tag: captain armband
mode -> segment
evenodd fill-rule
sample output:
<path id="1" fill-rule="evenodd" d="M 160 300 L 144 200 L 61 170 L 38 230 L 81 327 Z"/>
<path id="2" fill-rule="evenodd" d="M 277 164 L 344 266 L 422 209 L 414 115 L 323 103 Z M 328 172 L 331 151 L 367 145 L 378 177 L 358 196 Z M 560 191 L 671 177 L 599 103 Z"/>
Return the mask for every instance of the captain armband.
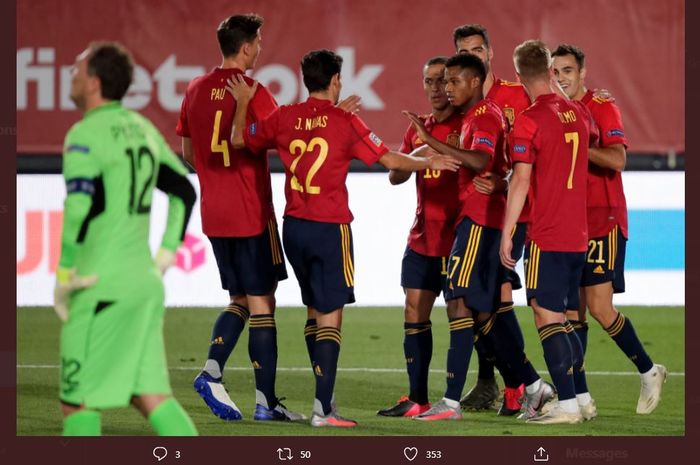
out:
<path id="1" fill-rule="evenodd" d="M 95 186 L 94 179 L 88 178 L 74 178 L 66 181 L 66 188 L 67 194 L 76 193 L 84 193 L 91 196 L 95 195 Z"/>

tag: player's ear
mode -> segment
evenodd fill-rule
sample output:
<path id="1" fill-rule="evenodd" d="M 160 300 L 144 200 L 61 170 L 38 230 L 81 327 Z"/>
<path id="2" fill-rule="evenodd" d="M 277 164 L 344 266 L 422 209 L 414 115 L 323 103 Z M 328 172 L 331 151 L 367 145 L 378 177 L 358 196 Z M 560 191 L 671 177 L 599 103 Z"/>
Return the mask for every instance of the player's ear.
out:
<path id="1" fill-rule="evenodd" d="M 584 67 L 580 69 L 580 79 L 583 80 L 585 79 L 586 75 L 586 68 Z"/>

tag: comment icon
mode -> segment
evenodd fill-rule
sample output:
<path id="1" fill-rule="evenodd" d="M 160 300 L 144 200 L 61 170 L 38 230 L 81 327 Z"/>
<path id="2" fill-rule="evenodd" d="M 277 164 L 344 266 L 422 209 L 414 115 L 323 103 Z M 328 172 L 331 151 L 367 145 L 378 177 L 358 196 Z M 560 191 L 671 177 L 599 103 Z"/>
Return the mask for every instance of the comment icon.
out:
<path id="1" fill-rule="evenodd" d="M 167 456 L 168 452 L 166 448 L 161 446 L 158 446 L 153 449 L 153 455 L 159 462 L 165 458 Z"/>

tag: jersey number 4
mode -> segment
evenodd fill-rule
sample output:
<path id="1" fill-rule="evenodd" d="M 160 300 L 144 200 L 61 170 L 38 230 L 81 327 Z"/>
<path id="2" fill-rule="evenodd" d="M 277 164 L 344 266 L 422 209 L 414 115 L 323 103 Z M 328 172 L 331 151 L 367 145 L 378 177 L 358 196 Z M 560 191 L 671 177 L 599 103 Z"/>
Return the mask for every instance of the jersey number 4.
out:
<path id="1" fill-rule="evenodd" d="M 291 164 L 290 169 L 292 176 L 290 181 L 291 189 L 310 194 L 320 194 L 321 190 L 319 186 L 315 186 L 311 184 L 314 177 L 327 158 L 329 147 L 328 142 L 323 138 L 319 137 L 315 137 L 310 140 L 308 144 L 303 139 L 296 139 L 292 140 L 289 146 L 289 152 L 295 158 Z M 302 185 L 296 174 L 297 166 L 303 155 L 314 151 L 318 146 L 319 150 L 318 156 L 310 168 L 306 176 L 305 183 Z"/>
<path id="2" fill-rule="evenodd" d="M 226 140 L 219 141 L 220 125 L 221 121 L 222 111 L 218 110 L 215 115 L 215 118 L 210 148 L 212 153 L 222 153 L 223 157 L 224 166 L 229 168 L 230 164 L 230 160 L 229 149 L 228 144 Z"/>

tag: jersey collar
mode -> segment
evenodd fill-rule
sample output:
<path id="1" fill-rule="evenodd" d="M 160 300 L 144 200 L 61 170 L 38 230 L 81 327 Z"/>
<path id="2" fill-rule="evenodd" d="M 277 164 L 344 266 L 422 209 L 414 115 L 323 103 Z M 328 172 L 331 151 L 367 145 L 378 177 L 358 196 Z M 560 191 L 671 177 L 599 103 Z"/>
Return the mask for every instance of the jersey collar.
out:
<path id="1" fill-rule="evenodd" d="M 121 108 L 121 101 L 109 101 L 103 104 L 88 111 L 84 115 L 84 119 L 95 114 L 105 111 Z"/>

